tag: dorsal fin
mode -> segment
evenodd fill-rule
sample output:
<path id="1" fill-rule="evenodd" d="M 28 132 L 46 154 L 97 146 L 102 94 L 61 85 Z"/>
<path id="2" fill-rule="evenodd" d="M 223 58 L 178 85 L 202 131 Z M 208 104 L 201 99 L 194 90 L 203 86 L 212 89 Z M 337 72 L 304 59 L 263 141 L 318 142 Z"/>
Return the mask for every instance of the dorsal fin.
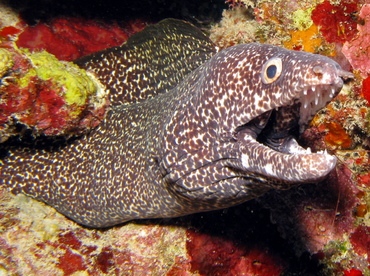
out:
<path id="1" fill-rule="evenodd" d="M 199 29 L 187 22 L 174 19 L 165 19 L 157 24 L 146 27 L 145 29 L 129 38 L 124 44 L 97 52 L 91 55 L 80 58 L 74 62 L 81 67 L 93 71 L 98 77 L 100 81 L 108 87 L 112 105 L 118 105 L 136 102 L 144 100 L 158 94 L 166 92 L 177 85 L 189 73 L 198 67 L 215 54 L 216 48 L 210 39 Z"/>

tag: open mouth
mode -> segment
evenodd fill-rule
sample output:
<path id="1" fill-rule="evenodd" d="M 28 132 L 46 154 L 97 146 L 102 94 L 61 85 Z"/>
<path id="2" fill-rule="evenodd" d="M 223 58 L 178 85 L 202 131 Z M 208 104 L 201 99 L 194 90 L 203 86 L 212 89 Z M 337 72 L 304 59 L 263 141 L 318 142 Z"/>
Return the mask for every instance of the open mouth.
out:
<path id="1" fill-rule="evenodd" d="M 288 105 L 269 110 L 236 130 L 238 138 L 243 140 L 242 153 L 242 162 L 244 169 L 259 174 L 285 182 L 316 182 L 321 180 L 336 166 L 336 158 L 324 151 L 312 153 L 310 148 L 306 149 L 300 146 L 297 141 L 299 135 L 303 133 L 316 113 L 330 102 L 339 92 L 343 85 L 343 80 L 354 77 L 351 73 L 338 69 L 337 76 L 334 81 L 329 84 L 320 84 L 302 88 L 295 98 Z"/>

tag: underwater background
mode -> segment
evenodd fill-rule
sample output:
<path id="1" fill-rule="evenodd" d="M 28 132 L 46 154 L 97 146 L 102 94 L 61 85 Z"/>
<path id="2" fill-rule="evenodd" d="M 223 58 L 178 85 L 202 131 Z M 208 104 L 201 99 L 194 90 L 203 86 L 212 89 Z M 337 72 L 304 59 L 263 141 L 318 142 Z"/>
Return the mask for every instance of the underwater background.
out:
<path id="1" fill-rule="evenodd" d="M 90 229 L 80 226 L 44 204 L 22 195 L 15 196 L 0 188 L 0 275 L 297 275 L 342 275 L 351 276 L 370 275 L 370 167 L 369 158 L 370 136 L 370 5 L 365 1 L 336 0 L 326 1 L 219 0 L 209 1 L 146 0 L 138 1 L 97 1 L 10 0 L 0 2 L 0 137 L 1 143 L 23 134 L 12 119 L 15 115 L 23 125 L 38 135 L 80 135 L 97 126 L 104 117 L 109 103 L 94 76 L 81 74 L 78 68 L 66 62 L 108 47 L 119 45 L 148 25 L 169 17 L 186 20 L 201 28 L 220 49 L 241 43 L 258 42 L 271 44 L 299 51 L 306 51 L 331 57 L 345 69 L 353 71 L 355 77 L 325 109 L 319 112 L 301 138 L 300 142 L 316 151 L 325 149 L 339 158 L 337 168 L 322 183 L 302 185 L 286 191 L 271 191 L 262 197 L 232 208 L 178 218 L 135 221 L 103 230 Z M 7 74 L 9 70 L 17 71 L 19 81 L 14 85 Z M 66 88 L 70 93 L 60 93 Z"/>

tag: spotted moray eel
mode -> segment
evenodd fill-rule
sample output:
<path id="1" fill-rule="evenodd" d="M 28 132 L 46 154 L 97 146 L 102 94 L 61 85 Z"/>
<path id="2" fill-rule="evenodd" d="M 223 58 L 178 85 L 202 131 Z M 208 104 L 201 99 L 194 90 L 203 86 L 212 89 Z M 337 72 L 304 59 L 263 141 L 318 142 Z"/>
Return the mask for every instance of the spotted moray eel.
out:
<path id="1" fill-rule="evenodd" d="M 2 186 L 7 186 L 13 193 L 23 193 L 53 206 L 61 213 L 81 224 L 92 227 L 107 227 L 134 219 L 174 217 L 233 206 L 259 196 L 271 189 L 285 189 L 300 183 L 317 182 L 326 177 L 336 164 L 336 158 L 324 152 L 313 153 L 299 146 L 295 139 L 304 130 L 314 114 L 328 103 L 341 89 L 344 79 L 350 78 L 351 74 L 345 71 L 334 61 L 326 57 L 303 52 L 292 51 L 274 46 L 255 43 L 234 46 L 219 52 L 203 33 L 188 23 L 170 19 L 153 26 L 134 36 L 126 44 L 99 52 L 76 61 L 81 67 L 92 70 L 108 88 L 112 103 L 112 108 L 104 122 L 90 133 L 82 138 L 69 140 L 56 147 L 37 146 L 29 147 L 8 147 L 0 165 Z"/>

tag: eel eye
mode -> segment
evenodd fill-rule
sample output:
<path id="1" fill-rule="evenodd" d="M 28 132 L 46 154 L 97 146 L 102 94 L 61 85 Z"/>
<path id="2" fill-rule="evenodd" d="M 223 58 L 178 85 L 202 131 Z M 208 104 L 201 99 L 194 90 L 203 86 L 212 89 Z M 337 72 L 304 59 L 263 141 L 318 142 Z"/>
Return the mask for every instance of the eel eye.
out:
<path id="1" fill-rule="evenodd" d="M 269 84 L 277 80 L 280 76 L 282 72 L 282 62 L 281 58 L 275 57 L 270 59 L 263 65 L 261 74 L 262 80 L 264 84 Z"/>

